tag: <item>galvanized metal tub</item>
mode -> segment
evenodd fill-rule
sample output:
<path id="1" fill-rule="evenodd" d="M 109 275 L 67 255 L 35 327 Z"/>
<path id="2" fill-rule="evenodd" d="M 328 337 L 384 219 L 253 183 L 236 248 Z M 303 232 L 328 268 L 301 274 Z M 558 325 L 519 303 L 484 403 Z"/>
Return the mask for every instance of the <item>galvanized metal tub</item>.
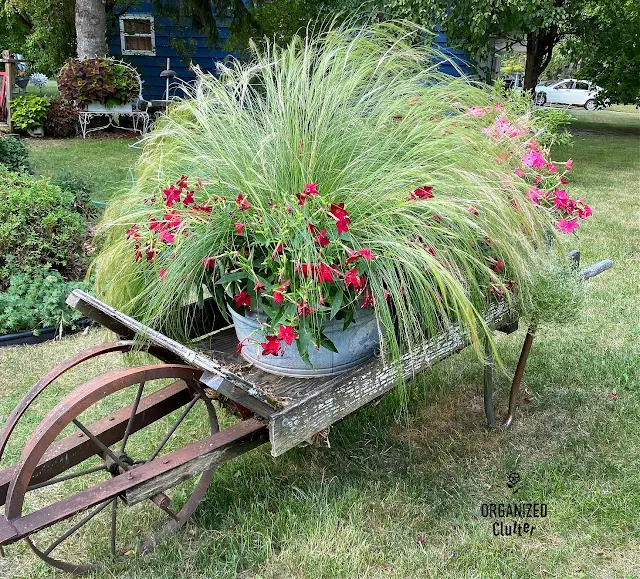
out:
<path id="1" fill-rule="evenodd" d="M 335 344 L 338 354 L 321 346 L 318 350 L 313 346 L 309 346 L 310 367 L 300 356 L 295 342 L 290 345 L 282 344 L 284 348 L 278 356 L 263 355 L 260 343 L 266 341 L 260 322 L 266 318 L 255 312 L 250 312 L 244 315 L 240 314 L 229 307 L 238 340 L 243 344 L 241 355 L 248 361 L 264 371 L 278 375 L 290 377 L 312 378 L 337 375 L 355 367 L 373 356 L 379 349 L 379 335 L 375 315 L 371 308 L 359 309 L 355 312 L 354 321 L 347 329 L 343 330 L 344 323 L 339 320 L 329 321 L 324 328 L 324 334 Z"/>

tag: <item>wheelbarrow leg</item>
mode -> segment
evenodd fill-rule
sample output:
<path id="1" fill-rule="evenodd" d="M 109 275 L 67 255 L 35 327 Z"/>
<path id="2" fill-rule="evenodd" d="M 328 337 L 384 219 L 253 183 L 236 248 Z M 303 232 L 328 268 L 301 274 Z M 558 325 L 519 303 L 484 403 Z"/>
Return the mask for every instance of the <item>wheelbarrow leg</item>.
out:
<path id="1" fill-rule="evenodd" d="M 494 359 L 492 350 L 488 340 L 486 341 L 485 352 L 486 357 L 484 375 L 484 406 L 488 424 L 493 430 L 502 430 L 510 427 L 514 419 L 516 410 L 519 387 L 522 381 L 528 357 L 530 353 L 533 340 L 535 336 L 536 326 L 535 322 L 532 322 L 527 332 L 512 383 L 509 396 L 508 411 L 506 416 L 499 425 L 496 421 L 493 406 L 493 387 Z"/>

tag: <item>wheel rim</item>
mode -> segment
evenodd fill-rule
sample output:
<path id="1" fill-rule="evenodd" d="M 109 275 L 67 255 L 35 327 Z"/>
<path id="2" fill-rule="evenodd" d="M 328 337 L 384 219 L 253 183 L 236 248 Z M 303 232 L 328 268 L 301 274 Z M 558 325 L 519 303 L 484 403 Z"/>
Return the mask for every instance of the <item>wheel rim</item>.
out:
<path id="1" fill-rule="evenodd" d="M 134 469 L 137 465 L 159 460 L 187 434 L 181 430 L 197 421 L 205 437 L 219 431 L 215 409 L 198 382 L 201 372 L 188 366 L 164 364 L 113 372 L 84 384 L 66 397 L 47 415 L 26 444 L 18 471 L 7 496 L 6 513 L 10 521 L 22 515 L 28 492 L 45 492 L 44 487 L 57 490 L 64 485 L 72 496 L 79 485 L 84 489 Z M 95 551 L 96 557 L 104 562 L 121 559 L 126 555 L 149 553 L 163 539 L 183 526 L 201 502 L 215 472 L 213 468 L 194 478 L 139 504 L 128 505 L 122 496 L 117 496 L 50 528 L 39 532 L 26 539 L 35 554 L 50 565 L 67 572 L 82 574 L 94 571 L 101 564 L 78 559 Z M 95 454 L 73 465 L 64 473 L 45 482 L 29 486 L 34 468 L 59 434 L 75 429 L 75 435 L 95 445 Z M 165 380 L 183 380 L 192 395 L 191 400 L 143 428 L 136 430 L 137 410 L 144 405 L 146 391 L 162 388 Z M 126 408 L 130 413 L 121 437 L 116 443 L 99 446 L 101 439 L 92 434 L 91 427 L 100 422 L 87 423 L 86 417 L 99 414 L 102 406 L 114 405 L 127 398 L 134 398 Z M 73 554 L 73 561 L 60 555 L 61 551 Z M 102 542 L 95 534 L 101 532 L 107 535 Z M 83 544 L 84 536 L 90 538 L 85 550 Z"/>
<path id="2" fill-rule="evenodd" d="M 596 105 L 595 101 L 591 100 L 586 102 L 586 109 L 591 111 L 596 109 Z"/>
<path id="3" fill-rule="evenodd" d="M 543 94 L 539 94 L 537 95 L 536 96 L 536 104 L 540 106 L 544 105 L 545 101 L 546 103 L 546 98 Z"/>

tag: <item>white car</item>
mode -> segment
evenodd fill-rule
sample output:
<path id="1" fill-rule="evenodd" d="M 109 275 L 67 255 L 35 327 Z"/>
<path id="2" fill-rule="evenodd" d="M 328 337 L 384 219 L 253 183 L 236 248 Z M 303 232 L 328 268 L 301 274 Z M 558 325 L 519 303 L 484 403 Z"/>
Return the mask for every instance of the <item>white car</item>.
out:
<path id="1" fill-rule="evenodd" d="M 553 81 L 547 84 L 540 84 L 535 87 L 535 103 L 540 106 L 546 103 L 553 103 L 582 106 L 587 110 L 592 111 L 598 108 L 597 94 L 603 89 L 585 80 L 565 79 L 560 81 Z"/>

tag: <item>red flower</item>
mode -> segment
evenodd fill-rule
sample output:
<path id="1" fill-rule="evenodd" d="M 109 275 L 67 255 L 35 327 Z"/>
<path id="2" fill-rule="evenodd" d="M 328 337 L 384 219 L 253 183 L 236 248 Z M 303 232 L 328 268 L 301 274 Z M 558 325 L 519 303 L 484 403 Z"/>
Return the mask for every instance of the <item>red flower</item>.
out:
<path id="1" fill-rule="evenodd" d="M 435 249 L 431 246 L 430 245 L 427 249 L 427 251 L 431 256 L 436 257 L 436 253 Z"/>
<path id="2" fill-rule="evenodd" d="M 197 211 L 209 214 L 212 212 L 212 206 L 211 206 L 206 202 L 200 205 L 198 205 L 194 204 L 192 207 L 194 211 Z"/>
<path id="3" fill-rule="evenodd" d="M 409 200 L 429 199 L 434 197 L 432 192 L 433 186 L 424 186 L 414 190 L 410 195 Z"/>
<path id="4" fill-rule="evenodd" d="M 163 218 L 167 226 L 171 228 L 174 227 L 178 227 L 180 224 L 182 219 L 180 214 L 175 210 L 165 213 Z"/>
<path id="5" fill-rule="evenodd" d="M 306 202 L 308 200 L 308 196 L 302 193 L 296 193 L 296 197 L 298 200 L 298 204 L 299 206 L 303 206 Z"/>
<path id="6" fill-rule="evenodd" d="M 468 210 L 473 216 L 477 217 L 479 214 L 478 210 L 474 207 L 471 206 L 467 208 L 467 212 Z"/>
<path id="7" fill-rule="evenodd" d="M 311 184 L 306 184 L 304 188 L 304 194 L 308 196 L 318 196 L 317 185 L 314 183 L 309 183 Z"/>
<path id="8" fill-rule="evenodd" d="M 282 243 L 279 243 L 276 247 L 272 253 L 271 258 L 271 259 L 275 259 L 276 255 L 283 254 L 284 247 Z"/>
<path id="9" fill-rule="evenodd" d="M 361 248 L 358 253 L 362 257 L 367 261 L 374 259 L 376 258 L 369 248 Z"/>
<path id="10" fill-rule="evenodd" d="M 373 306 L 374 304 L 373 294 L 370 292 L 366 292 L 364 296 L 364 299 L 361 308 L 365 308 L 369 306 Z"/>
<path id="11" fill-rule="evenodd" d="M 175 202 L 179 202 L 180 198 L 181 190 L 177 188 L 172 184 L 168 189 L 163 190 L 163 192 L 165 199 L 166 206 L 170 208 Z"/>
<path id="12" fill-rule="evenodd" d="M 254 286 L 254 291 L 257 291 L 255 292 L 260 293 L 266 286 L 263 284 L 258 280 L 257 280 Z"/>
<path id="13" fill-rule="evenodd" d="M 330 209 L 328 215 L 336 220 L 337 229 L 339 234 L 343 233 L 348 231 L 348 225 L 350 222 L 350 218 L 348 214 L 344 209 L 344 203 L 340 203 L 338 204 L 331 204 Z"/>
<path id="14" fill-rule="evenodd" d="M 194 203 L 194 191 L 189 191 L 185 196 L 183 200 L 184 207 L 188 207 L 189 205 Z"/>
<path id="15" fill-rule="evenodd" d="M 187 176 L 183 175 L 181 175 L 181 176 L 176 183 L 177 187 L 181 190 L 187 188 L 187 180 L 188 180 Z"/>
<path id="16" fill-rule="evenodd" d="M 150 218 L 150 223 L 149 228 L 151 231 L 158 230 L 162 229 L 163 226 L 162 226 L 161 222 L 160 222 L 154 218 Z"/>
<path id="17" fill-rule="evenodd" d="M 202 260 L 203 265 L 205 270 L 213 269 L 215 265 L 215 260 L 214 258 L 209 256 L 210 257 L 204 257 Z"/>
<path id="18" fill-rule="evenodd" d="M 261 345 L 263 349 L 262 355 L 272 355 L 277 356 L 281 348 L 280 340 L 275 336 L 266 336 L 266 342 L 262 342 Z"/>
<path id="19" fill-rule="evenodd" d="M 504 261 L 500 260 L 497 260 L 493 265 L 493 269 L 497 274 L 501 273 L 504 267 Z"/>
<path id="20" fill-rule="evenodd" d="M 273 292 L 273 296 L 272 296 L 274 301 L 277 305 L 281 305 L 284 300 L 284 296 L 282 292 L 278 290 L 277 290 Z"/>
<path id="21" fill-rule="evenodd" d="M 174 241 L 174 235 L 165 229 L 159 229 L 159 240 L 165 243 L 173 243 Z"/>
<path id="22" fill-rule="evenodd" d="M 280 340 L 284 340 L 287 345 L 291 345 L 294 339 L 295 339 L 299 336 L 294 332 L 292 325 L 286 326 L 280 325 L 279 330 L 277 337 Z"/>
<path id="23" fill-rule="evenodd" d="M 319 282 L 330 282 L 330 283 L 334 281 L 333 274 L 333 270 L 327 265 L 321 262 L 317 270 L 318 278 Z"/>
<path id="24" fill-rule="evenodd" d="M 242 235 L 244 230 L 245 225 L 242 223 L 239 222 L 234 224 L 234 226 L 238 235 Z"/>
<path id="25" fill-rule="evenodd" d="M 566 185 L 570 183 L 569 181 L 562 176 L 560 176 L 559 179 L 559 183 L 563 185 Z"/>
<path id="26" fill-rule="evenodd" d="M 136 262 L 138 262 L 142 257 L 142 253 L 139 246 L 135 248 L 135 255 L 134 257 Z"/>
<path id="27" fill-rule="evenodd" d="M 568 159 L 565 164 L 565 166 L 567 171 L 571 171 L 572 169 L 573 161 L 572 159 Z"/>
<path id="28" fill-rule="evenodd" d="M 136 238 L 140 238 L 140 234 L 138 232 L 138 226 L 134 224 L 134 225 L 129 228 L 126 233 L 126 239 Z"/>
<path id="29" fill-rule="evenodd" d="M 315 273 L 315 265 L 313 264 L 302 264 L 299 269 L 299 271 L 301 271 L 303 277 L 306 278 L 313 277 Z"/>
<path id="30" fill-rule="evenodd" d="M 330 242 L 330 241 L 327 235 L 327 231 L 328 230 L 324 229 L 319 231 L 317 235 L 315 237 L 315 241 L 322 247 L 326 247 Z"/>
<path id="31" fill-rule="evenodd" d="M 307 301 L 303 301 L 302 303 L 298 305 L 297 311 L 298 315 L 303 316 L 308 316 L 317 311 L 317 309 L 310 306 Z"/>
<path id="32" fill-rule="evenodd" d="M 154 249 L 152 247 L 148 247 L 146 250 L 146 258 L 147 262 L 152 262 L 155 258 L 156 253 Z"/>
<path id="33" fill-rule="evenodd" d="M 233 297 L 234 300 L 238 308 L 243 306 L 250 307 L 251 303 L 251 296 L 244 290 L 242 290 L 241 293 Z"/>
<path id="34" fill-rule="evenodd" d="M 166 274 L 166 268 L 162 268 L 159 272 L 159 275 L 160 279 L 164 279 L 164 278 Z"/>
<path id="35" fill-rule="evenodd" d="M 355 290 L 359 290 L 363 288 L 365 284 L 364 277 L 359 275 L 357 268 L 352 268 L 345 273 L 344 278 L 345 285 L 347 288 L 351 285 Z"/>
<path id="36" fill-rule="evenodd" d="M 236 199 L 236 203 L 240 208 L 243 211 L 247 210 L 252 207 L 251 206 L 246 199 L 242 194 L 239 194 Z"/>

